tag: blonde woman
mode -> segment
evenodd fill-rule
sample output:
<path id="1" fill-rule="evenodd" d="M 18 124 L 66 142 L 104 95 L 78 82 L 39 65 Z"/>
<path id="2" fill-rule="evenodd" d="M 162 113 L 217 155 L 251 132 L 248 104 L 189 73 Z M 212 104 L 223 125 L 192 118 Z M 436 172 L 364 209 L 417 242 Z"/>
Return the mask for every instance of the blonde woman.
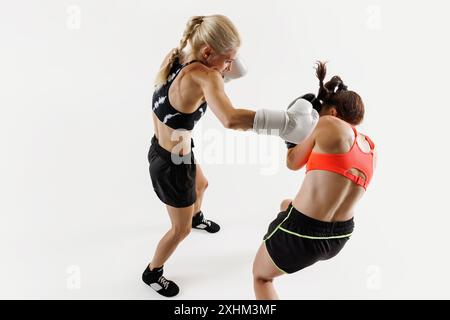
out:
<path id="1" fill-rule="evenodd" d="M 154 256 L 142 275 L 142 280 L 160 294 L 167 297 L 175 296 L 179 291 L 179 287 L 172 281 L 166 279 L 163 275 L 163 266 L 181 241 L 189 235 L 192 227 L 201 228 L 213 233 L 219 231 L 219 225 L 204 218 L 201 208 L 203 198 L 208 182 L 199 165 L 195 163 L 191 135 L 195 125 L 205 113 L 208 105 L 225 128 L 246 130 L 253 129 L 258 132 L 266 133 L 270 131 L 291 142 L 299 142 L 311 131 L 316 122 L 312 106 L 305 101 L 286 110 L 261 110 L 255 111 L 234 108 L 224 91 L 224 77 L 233 71 L 233 67 L 241 42 L 240 36 L 236 28 L 228 18 L 222 15 L 209 16 L 195 16 L 189 19 L 179 46 L 171 51 L 164 60 L 157 76 L 153 98 L 153 118 L 154 134 L 148 156 L 151 180 L 155 192 L 167 209 L 171 223 L 171 227 L 158 243 Z"/>

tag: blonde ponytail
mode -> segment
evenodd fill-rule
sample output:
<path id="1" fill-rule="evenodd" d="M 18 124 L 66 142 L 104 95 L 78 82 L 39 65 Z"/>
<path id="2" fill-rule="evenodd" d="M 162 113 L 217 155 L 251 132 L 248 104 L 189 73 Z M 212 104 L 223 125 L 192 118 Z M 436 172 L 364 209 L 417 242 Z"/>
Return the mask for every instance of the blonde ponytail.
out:
<path id="1" fill-rule="evenodd" d="M 182 38 L 180 41 L 179 46 L 172 51 L 171 55 L 166 64 L 164 64 L 158 73 L 155 82 L 155 86 L 159 87 L 165 83 L 166 83 L 171 68 L 176 58 L 180 57 L 182 51 L 186 46 L 190 37 L 195 30 L 200 26 L 203 21 L 204 16 L 195 16 L 190 18 L 187 24 Z"/>

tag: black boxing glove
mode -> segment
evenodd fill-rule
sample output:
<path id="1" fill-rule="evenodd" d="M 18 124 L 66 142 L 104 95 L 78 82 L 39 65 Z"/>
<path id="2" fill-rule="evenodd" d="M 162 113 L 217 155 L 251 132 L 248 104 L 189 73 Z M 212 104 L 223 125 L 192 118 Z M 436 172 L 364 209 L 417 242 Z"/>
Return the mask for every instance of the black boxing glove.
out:
<path id="1" fill-rule="evenodd" d="M 317 99 L 315 95 L 312 93 L 308 93 L 306 94 L 301 96 L 295 99 L 288 105 L 287 109 L 288 109 L 299 99 L 304 99 L 308 101 L 312 104 L 314 109 L 315 109 L 319 114 L 322 107 L 322 105 L 319 99 Z M 286 141 L 285 141 L 287 148 L 290 149 L 296 146 L 297 144 Z"/>
<path id="2" fill-rule="evenodd" d="M 302 98 L 308 101 L 312 104 L 314 109 L 319 113 L 320 113 L 322 106 L 322 105 L 319 99 L 317 99 L 316 95 L 312 93 L 308 93 L 304 95 L 299 97 L 292 102 L 291 103 L 288 107 L 288 108 L 297 100 L 301 98 Z"/>

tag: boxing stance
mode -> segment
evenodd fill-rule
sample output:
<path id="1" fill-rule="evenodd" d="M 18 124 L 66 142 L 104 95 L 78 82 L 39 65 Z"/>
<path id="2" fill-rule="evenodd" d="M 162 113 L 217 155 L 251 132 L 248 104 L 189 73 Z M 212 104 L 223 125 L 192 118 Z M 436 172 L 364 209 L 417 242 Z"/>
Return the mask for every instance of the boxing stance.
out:
<path id="1" fill-rule="evenodd" d="M 219 225 L 205 218 L 201 210 L 202 201 L 208 182 L 194 156 L 192 134 L 195 125 L 201 118 L 209 107 L 225 128 L 246 130 L 251 129 L 259 133 L 277 134 L 285 140 L 295 143 L 299 142 L 311 132 L 318 120 L 318 115 L 309 102 L 304 100 L 297 103 L 288 110 L 262 110 L 254 111 L 234 107 L 224 91 L 224 82 L 241 77 L 246 73 L 242 60 L 236 60 L 241 41 L 237 29 L 227 17 L 220 15 L 192 17 L 188 22 L 179 46 L 171 51 L 163 61 L 155 83 L 152 110 L 154 133 L 148 155 L 150 176 L 155 193 L 167 209 L 171 223 L 171 227 L 159 242 L 150 264 L 146 267 L 142 276 L 143 281 L 160 294 L 168 297 L 175 296 L 179 291 L 178 285 L 163 276 L 163 266 L 181 241 L 187 237 L 193 227 L 212 233 L 219 231 Z"/>
<path id="2" fill-rule="evenodd" d="M 313 94 L 304 95 L 301 100 L 308 99 L 319 112 L 320 118 L 316 127 L 304 141 L 298 144 L 288 142 L 287 167 L 297 171 L 306 165 L 306 175 L 300 189 L 295 198 L 282 201 L 279 214 L 270 224 L 267 232 L 254 260 L 253 271 L 255 295 L 257 299 L 278 299 L 272 280 L 280 275 L 293 273 L 310 266 L 320 260 L 327 260 L 338 254 L 350 237 L 354 228 L 354 206 L 364 194 L 372 178 L 376 156 L 373 143 L 369 137 L 358 132 L 355 127 L 364 119 L 364 105 L 360 96 L 355 91 L 349 91 L 340 78 L 335 75 L 327 84 L 322 84 L 326 74 L 326 64 L 318 62 L 317 73 L 320 83 L 317 99 Z"/>

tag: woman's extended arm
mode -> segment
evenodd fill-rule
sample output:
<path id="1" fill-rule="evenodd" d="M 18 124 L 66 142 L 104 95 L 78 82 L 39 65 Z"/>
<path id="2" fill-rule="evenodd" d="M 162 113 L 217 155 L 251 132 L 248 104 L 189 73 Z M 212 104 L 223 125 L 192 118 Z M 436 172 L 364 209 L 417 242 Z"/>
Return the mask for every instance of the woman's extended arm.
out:
<path id="1" fill-rule="evenodd" d="M 225 93 L 223 80 L 219 72 L 211 70 L 203 73 L 197 77 L 199 84 L 203 91 L 205 99 L 208 105 L 225 128 L 246 130 L 252 128 L 255 115 L 255 111 L 244 109 L 238 109 L 234 108 L 230 100 Z"/>

